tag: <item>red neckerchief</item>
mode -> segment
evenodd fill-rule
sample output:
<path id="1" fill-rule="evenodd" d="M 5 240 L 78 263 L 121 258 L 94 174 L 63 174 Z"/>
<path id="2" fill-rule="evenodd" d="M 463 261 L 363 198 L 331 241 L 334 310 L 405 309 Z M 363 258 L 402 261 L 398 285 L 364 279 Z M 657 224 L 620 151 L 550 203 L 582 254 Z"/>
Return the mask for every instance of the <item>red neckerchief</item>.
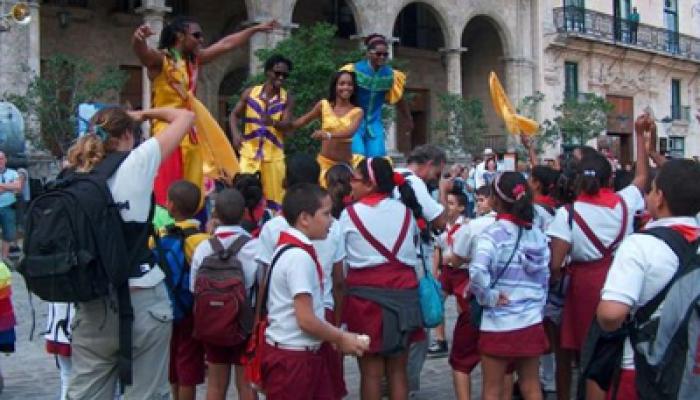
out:
<path id="1" fill-rule="evenodd" d="M 496 220 L 506 220 L 511 222 L 518 226 L 523 228 L 528 229 L 532 228 L 533 224 L 530 222 L 528 222 L 519 218 L 512 214 L 508 213 L 498 213 L 496 217 Z"/>
<path id="2" fill-rule="evenodd" d="M 601 188 L 596 195 L 590 195 L 582 193 L 577 196 L 576 201 L 592 204 L 593 205 L 605 207 L 613 209 L 618 205 L 621 200 L 620 196 L 616 193 L 610 188 Z"/>
<path id="3" fill-rule="evenodd" d="M 372 193 L 367 195 L 360 199 L 359 200 L 360 203 L 370 206 L 375 206 L 388 197 L 388 194 L 380 193 Z"/>
<path id="4" fill-rule="evenodd" d="M 447 239 L 446 239 L 448 246 L 452 246 L 454 242 L 454 238 L 453 236 L 456 231 L 461 227 L 461 223 L 455 223 L 455 224 L 451 226 L 447 232 Z"/>
<path id="5" fill-rule="evenodd" d="M 314 247 L 310 244 L 305 243 L 293 235 L 286 232 L 281 232 L 279 238 L 277 245 L 278 246 L 289 244 L 297 246 L 301 248 L 309 254 L 314 261 L 321 289 L 323 293 L 323 271 L 321 265 L 319 261 Z"/>
<path id="6" fill-rule="evenodd" d="M 556 200 L 552 197 L 548 195 L 536 195 L 534 199 L 534 203 L 543 205 L 555 209 L 557 208 L 557 204 Z"/>
<path id="7" fill-rule="evenodd" d="M 687 242 L 693 242 L 697 240 L 700 235 L 700 230 L 697 226 L 685 225 L 677 224 L 679 225 L 670 225 L 669 227 L 675 231 L 679 233 L 684 237 Z"/>
<path id="8" fill-rule="evenodd" d="M 217 238 L 222 239 L 233 236 L 236 234 L 233 232 L 219 232 L 214 234 Z"/>

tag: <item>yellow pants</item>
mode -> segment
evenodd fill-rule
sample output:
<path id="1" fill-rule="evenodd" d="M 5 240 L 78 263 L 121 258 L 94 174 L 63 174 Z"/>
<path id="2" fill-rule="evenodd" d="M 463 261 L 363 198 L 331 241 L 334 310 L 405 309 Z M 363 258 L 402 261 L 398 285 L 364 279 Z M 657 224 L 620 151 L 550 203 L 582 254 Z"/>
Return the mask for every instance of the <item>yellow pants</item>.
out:
<path id="1" fill-rule="evenodd" d="M 285 192 L 283 185 L 285 177 L 285 161 L 282 157 L 282 159 L 266 161 L 242 156 L 240 158 L 240 173 L 253 173 L 260 172 L 263 191 L 264 195 L 268 201 L 268 205 L 274 209 L 280 209 Z"/>

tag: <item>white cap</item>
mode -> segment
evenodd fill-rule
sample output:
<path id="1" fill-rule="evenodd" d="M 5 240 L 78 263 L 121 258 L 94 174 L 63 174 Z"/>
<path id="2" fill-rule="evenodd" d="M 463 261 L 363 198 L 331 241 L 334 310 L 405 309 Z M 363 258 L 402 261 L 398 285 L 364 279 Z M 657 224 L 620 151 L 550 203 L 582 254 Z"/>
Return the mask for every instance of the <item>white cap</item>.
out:
<path id="1" fill-rule="evenodd" d="M 494 155 L 494 153 L 492 149 L 490 148 L 485 148 L 483 152 L 483 155 Z"/>

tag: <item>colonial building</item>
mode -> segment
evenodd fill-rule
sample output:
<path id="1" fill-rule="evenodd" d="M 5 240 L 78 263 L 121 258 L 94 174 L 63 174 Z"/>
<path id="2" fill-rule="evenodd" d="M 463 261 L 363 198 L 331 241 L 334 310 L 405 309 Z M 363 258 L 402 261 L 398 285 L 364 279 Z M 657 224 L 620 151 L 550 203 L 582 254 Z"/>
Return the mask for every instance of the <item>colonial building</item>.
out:
<path id="1" fill-rule="evenodd" d="M 362 37 L 377 32 L 393 39 L 393 56 L 406 61 L 415 128 L 411 135 L 390 135 L 388 146 L 402 152 L 431 139 L 430 123 L 438 117 L 437 94 L 447 92 L 482 99 L 489 129 L 485 144 L 503 152 L 510 146 L 501 123 L 490 106 L 487 77 L 490 70 L 497 71 L 514 103 L 538 90 L 546 95 L 539 107 L 538 118 L 553 118 L 552 107 L 567 97 L 590 91 L 605 97 L 616 106 L 608 121 L 608 134 L 613 137 L 614 148 L 624 163 L 632 158 L 631 128 L 634 115 L 650 106 L 659 122 L 664 146 L 675 155 L 700 156 L 697 121 L 691 116 L 700 105 L 700 81 L 697 74 L 700 63 L 700 0 L 468 0 L 141 0 L 45 0 L 30 3 L 34 19 L 28 26 L 12 26 L 0 35 L 0 91 L 22 92 L 29 78 L 22 66 L 39 72 L 42 59 L 59 52 L 77 55 L 98 66 L 117 65 L 129 74 L 129 81 L 117 100 L 137 107 L 149 104 L 148 84 L 130 47 L 130 38 L 135 28 L 145 21 L 158 30 L 169 13 L 190 15 L 199 20 L 209 42 L 252 23 L 273 18 L 281 22 L 281 30 L 256 34 L 248 45 L 204 67 L 200 75 L 198 94 L 224 125 L 227 119 L 227 98 L 238 92 L 245 77 L 260 64 L 253 54 L 256 49 L 274 45 L 298 27 L 323 20 L 338 25 L 338 46 L 358 46 Z M 635 30 L 629 21 L 634 5 L 641 19 Z M 5 10 L 17 1 L 11 0 L 2 3 Z"/>

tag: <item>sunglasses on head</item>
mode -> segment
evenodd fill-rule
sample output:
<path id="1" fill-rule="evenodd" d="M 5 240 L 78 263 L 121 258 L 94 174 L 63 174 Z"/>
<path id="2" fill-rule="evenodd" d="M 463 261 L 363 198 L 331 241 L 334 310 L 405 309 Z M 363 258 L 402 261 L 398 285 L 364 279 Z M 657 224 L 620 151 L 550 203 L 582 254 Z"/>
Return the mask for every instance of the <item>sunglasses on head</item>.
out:
<path id="1" fill-rule="evenodd" d="M 288 72 L 280 71 L 272 71 L 275 75 L 275 76 L 284 78 L 288 78 L 289 77 L 289 73 Z"/>

